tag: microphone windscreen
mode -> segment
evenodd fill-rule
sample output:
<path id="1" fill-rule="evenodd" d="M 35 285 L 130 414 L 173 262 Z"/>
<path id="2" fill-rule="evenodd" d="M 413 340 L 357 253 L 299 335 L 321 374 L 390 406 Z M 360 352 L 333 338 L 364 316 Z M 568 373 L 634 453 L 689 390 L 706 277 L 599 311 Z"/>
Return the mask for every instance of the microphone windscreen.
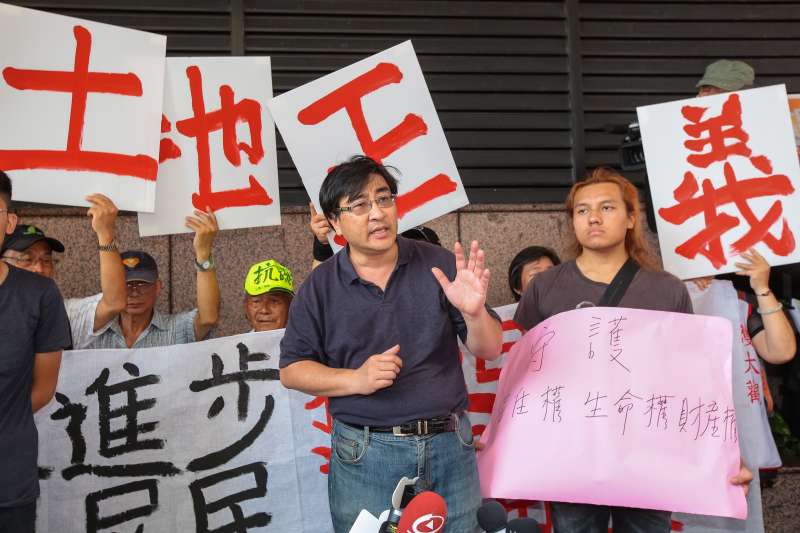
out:
<path id="1" fill-rule="evenodd" d="M 431 491 L 425 491 L 415 496 L 409 503 L 404 510 L 397 527 L 397 533 L 435 533 L 443 531 L 447 513 L 447 506 L 445 500 L 439 495 Z"/>
<path id="2" fill-rule="evenodd" d="M 537 521 L 532 518 L 516 518 L 509 521 L 506 527 L 508 533 L 539 533 L 539 526 Z"/>
<path id="3" fill-rule="evenodd" d="M 507 517 L 505 509 L 500 503 L 495 500 L 488 500 L 477 510 L 477 520 L 480 527 L 488 533 L 492 533 L 504 530 L 507 523 Z"/>

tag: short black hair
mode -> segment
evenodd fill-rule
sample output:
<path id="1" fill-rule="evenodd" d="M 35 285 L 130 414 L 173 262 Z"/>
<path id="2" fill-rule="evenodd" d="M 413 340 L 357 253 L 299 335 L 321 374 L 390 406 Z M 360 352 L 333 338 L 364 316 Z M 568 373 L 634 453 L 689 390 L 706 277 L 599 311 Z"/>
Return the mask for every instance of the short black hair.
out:
<path id="1" fill-rule="evenodd" d="M 4 171 L 0 170 L 0 197 L 5 203 L 7 208 L 10 209 L 12 208 L 12 183 L 8 175 Z"/>
<path id="2" fill-rule="evenodd" d="M 324 180 L 319 193 L 319 202 L 326 219 L 337 219 L 339 203 L 342 198 L 353 198 L 359 194 L 367 184 L 372 174 L 378 174 L 384 178 L 392 194 L 397 194 L 397 179 L 389 172 L 389 168 L 396 170 L 392 167 L 387 167 L 369 157 L 362 155 L 355 155 L 347 161 L 336 166 L 331 169 Z"/>
<path id="3" fill-rule="evenodd" d="M 516 301 L 520 301 L 520 296 L 516 291 L 521 289 L 521 277 L 524 267 L 529 263 L 537 261 L 543 258 L 548 258 L 555 266 L 561 263 L 560 259 L 556 253 L 551 249 L 543 246 L 530 246 L 520 251 L 512 260 L 509 266 L 508 275 L 509 286 L 512 294 Z"/>

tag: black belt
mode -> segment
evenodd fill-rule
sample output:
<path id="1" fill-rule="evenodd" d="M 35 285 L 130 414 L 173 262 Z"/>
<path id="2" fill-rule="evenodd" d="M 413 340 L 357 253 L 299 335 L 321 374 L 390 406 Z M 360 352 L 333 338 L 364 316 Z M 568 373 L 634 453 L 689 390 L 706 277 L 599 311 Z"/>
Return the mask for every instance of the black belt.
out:
<path id="1" fill-rule="evenodd" d="M 391 433 L 397 436 L 422 436 L 446 432 L 455 431 L 456 427 L 456 415 L 448 415 L 450 416 L 410 421 L 396 426 L 367 426 L 371 432 Z M 348 424 L 359 429 L 364 429 L 364 425 Z"/>

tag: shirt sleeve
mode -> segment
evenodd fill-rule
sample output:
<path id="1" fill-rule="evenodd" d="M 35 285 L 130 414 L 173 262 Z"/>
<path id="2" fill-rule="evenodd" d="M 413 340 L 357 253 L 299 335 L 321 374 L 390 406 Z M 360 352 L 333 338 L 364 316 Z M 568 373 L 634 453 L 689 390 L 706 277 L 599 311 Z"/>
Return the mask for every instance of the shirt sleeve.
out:
<path id="1" fill-rule="evenodd" d="M 449 316 L 450 320 L 454 327 L 458 336 L 462 343 L 466 344 L 466 340 L 468 335 L 468 330 L 465 321 L 461 312 L 457 309 L 448 301 L 446 301 Z M 491 317 L 500 323 L 502 323 L 502 321 L 497 313 L 487 304 L 485 304 L 485 308 Z"/>
<path id="2" fill-rule="evenodd" d="M 41 297 L 40 306 L 39 322 L 36 329 L 34 347 L 36 353 L 45 353 L 71 349 L 72 343 L 71 329 L 63 299 L 56 285 L 52 280 L 48 280 L 47 286 Z"/>
<path id="3" fill-rule="evenodd" d="M 280 355 L 279 368 L 284 368 L 295 362 L 307 360 L 323 363 L 324 345 L 324 331 L 321 319 L 322 307 L 313 289 L 313 280 L 306 280 L 291 303 L 285 333 L 280 344 Z"/>
<path id="4" fill-rule="evenodd" d="M 174 315 L 175 321 L 174 326 L 176 330 L 176 335 L 175 344 L 188 343 L 205 340 L 210 338 L 213 332 L 213 329 L 208 331 L 204 338 L 200 339 L 196 339 L 194 324 L 198 311 L 196 308 L 189 311 Z"/>
<path id="5" fill-rule="evenodd" d="M 73 298 L 65 300 L 65 305 L 71 328 L 73 344 L 73 349 L 77 350 L 87 348 L 93 339 L 94 331 L 94 323 L 97 307 L 102 296 L 102 292 L 96 295 L 84 298 Z"/>
<path id="6" fill-rule="evenodd" d="M 536 276 L 523 294 L 516 310 L 514 317 L 514 321 L 526 330 L 530 330 L 543 320 L 543 318 L 538 306 L 540 288 Z"/>
<path id="7" fill-rule="evenodd" d="M 752 310 L 749 315 L 747 319 L 747 323 L 748 333 L 751 339 L 755 337 L 759 333 L 765 330 L 762 318 L 760 314 L 753 310 Z"/>
<path id="8" fill-rule="evenodd" d="M 683 282 L 678 282 L 676 285 L 677 296 L 676 301 L 676 307 L 675 312 L 690 314 L 694 314 L 692 302 L 687 289 Z"/>

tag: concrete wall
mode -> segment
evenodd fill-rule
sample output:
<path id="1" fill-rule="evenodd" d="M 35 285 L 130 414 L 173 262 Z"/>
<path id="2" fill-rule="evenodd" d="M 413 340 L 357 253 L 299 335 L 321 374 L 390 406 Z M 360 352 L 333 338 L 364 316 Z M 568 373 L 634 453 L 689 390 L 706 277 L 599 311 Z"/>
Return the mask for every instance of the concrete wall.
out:
<path id="1" fill-rule="evenodd" d="M 477 239 L 486 252 L 487 262 L 492 274 L 490 285 L 489 305 L 496 306 L 513 302 L 507 284 L 507 269 L 512 258 L 523 247 L 535 244 L 547 245 L 563 255 L 565 238 L 569 227 L 559 204 L 538 204 L 534 205 L 476 205 L 439 218 L 429 224 L 450 248 L 457 238 L 465 242 Z M 251 263 L 267 258 L 275 258 L 293 270 L 297 287 L 310 272 L 312 236 L 308 228 L 308 214 L 305 209 L 289 207 L 283 210 L 282 226 L 221 232 L 217 239 L 214 252 L 222 294 L 222 315 L 215 335 L 222 336 L 243 332 L 248 328 L 242 310 L 242 279 Z M 99 291 L 98 253 L 96 249 L 96 239 L 84 210 L 75 208 L 53 209 L 27 208 L 19 211 L 21 221 L 38 225 L 49 235 L 60 239 L 67 249 L 57 268 L 57 280 L 65 297 L 85 296 Z M 153 255 L 159 264 L 160 274 L 165 286 L 158 305 L 162 312 L 175 312 L 189 309 L 195 306 L 195 274 L 191 234 L 162 237 L 139 238 L 136 215 L 121 214 L 118 221 L 117 239 L 121 249 L 142 249 Z"/>

